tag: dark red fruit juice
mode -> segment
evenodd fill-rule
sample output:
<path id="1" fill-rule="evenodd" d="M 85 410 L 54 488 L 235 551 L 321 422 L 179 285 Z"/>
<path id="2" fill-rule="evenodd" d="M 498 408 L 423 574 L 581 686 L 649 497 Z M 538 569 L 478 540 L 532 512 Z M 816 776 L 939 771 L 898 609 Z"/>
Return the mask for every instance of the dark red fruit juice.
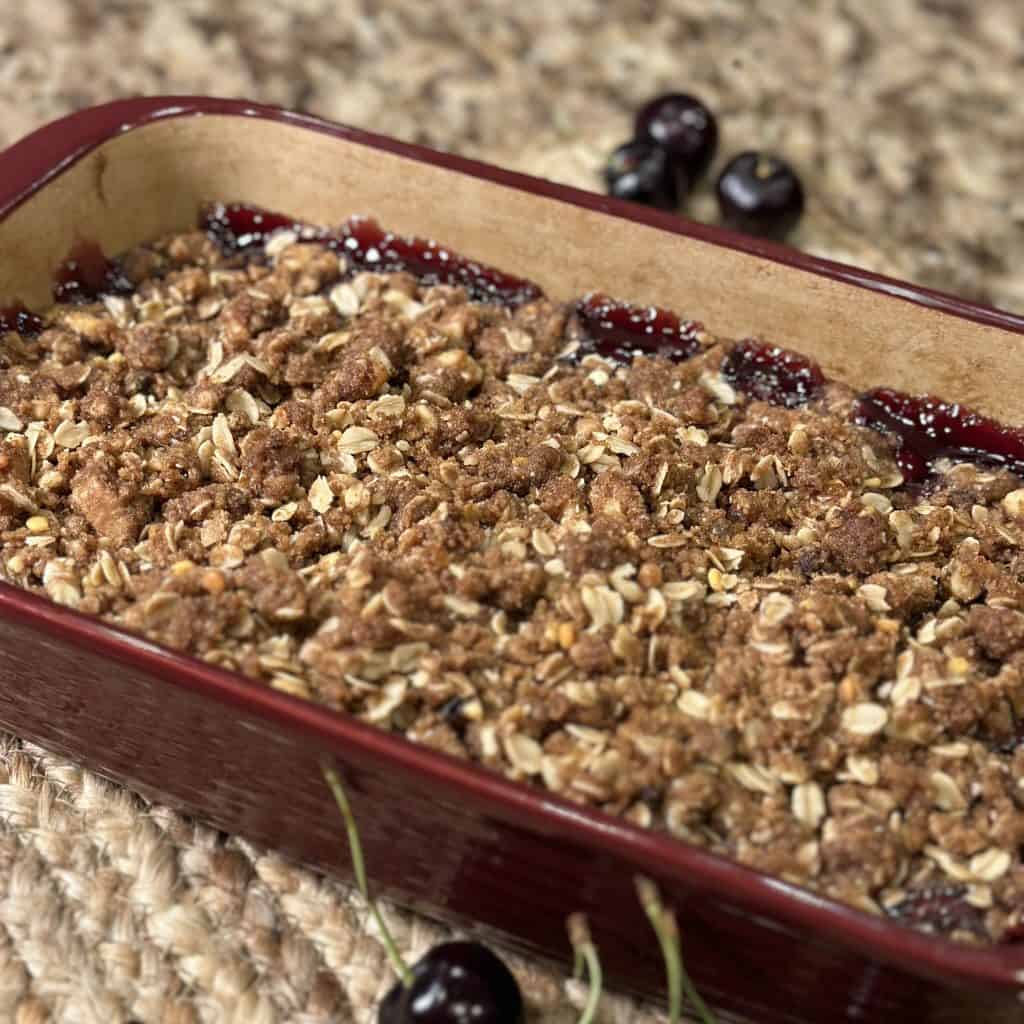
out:
<path id="1" fill-rule="evenodd" d="M 700 323 L 682 320 L 674 313 L 654 306 L 633 306 L 599 293 L 592 293 L 579 301 L 576 308 L 585 337 L 569 358 L 576 363 L 587 355 L 596 354 L 627 366 L 636 355 L 665 358 L 678 362 L 688 359 L 698 351 L 700 346 L 696 336 L 701 329 Z"/>
<path id="2" fill-rule="evenodd" d="M 855 422 L 895 436 L 899 443 L 897 462 L 905 478 L 913 483 L 927 478 L 932 463 L 942 456 L 1005 468 L 1019 475 L 1024 475 L 1024 431 L 1008 427 L 958 404 L 945 402 L 931 396 L 911 396 L 885 387 L 866 392 L 856 400 L 853 413 Z"/>

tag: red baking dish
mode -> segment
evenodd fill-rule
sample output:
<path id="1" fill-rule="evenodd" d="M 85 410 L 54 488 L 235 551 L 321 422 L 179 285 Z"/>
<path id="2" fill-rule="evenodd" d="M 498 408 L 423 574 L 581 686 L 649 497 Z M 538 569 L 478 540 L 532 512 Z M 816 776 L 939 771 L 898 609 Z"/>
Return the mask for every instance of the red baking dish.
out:
<path id="1" fill-rule="evenodd" d="M 662 992 L 661 956 L 634 894 L 633 875 L 655 878 L 679 913 L 690 973 L 722 1021 L 794 1024 L 842 1020 L 946 1022 L 1024 1021 L 1024 947 L 968 948 L 912 932 L 677 842 L 527 788 L 166 649 L 0 583 L 0 725 L 140 791 L 321 869 L 346 875 L 350 870 L 336 812 L 320 773 L 320 758 L 333 757 L 348 780 L 374 882 L 385 895 L 434 916 L 501 934 L 506 942 L 543 956 L 566 959 L 563 920 L 573 910 L 587 913 L 614 985 L 651 996 Z M 675 308 L 728 336 L 754 332 L 817 357 L 828 373 L 855 386 L 884 385 L 954 397 L 1012 422 L 1024 373 L 1023 318 L 601 197 L 307 117 L 240 102 L 199 98 L 126 100 L 72 115 L 35 133 L 0 155 L 0 305 L 16 298 L 38 308 L 47 305 L 53 270 L 77 238 L 96 239 L 108 253 L 195 223 L 200 201 L 241 199 L 320 224 L 367 212 L 401 232 L 437 237 L 465 254 L 535 280 L 552 296 L 568 298 L 590 288 Z"/>

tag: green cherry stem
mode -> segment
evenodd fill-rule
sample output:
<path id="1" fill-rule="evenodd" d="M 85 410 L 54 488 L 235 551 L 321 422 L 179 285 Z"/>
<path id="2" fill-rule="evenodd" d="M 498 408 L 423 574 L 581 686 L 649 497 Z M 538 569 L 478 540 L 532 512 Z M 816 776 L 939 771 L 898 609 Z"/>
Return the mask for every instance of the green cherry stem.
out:
<path id="1" fill-rule="evenodd" d="M 362 848 L 354 816 L 339 775 L 329 764 L 323 763 L 322 768 L 323 774 L 343 818 L 345 823 L 353 870 L 357 886 L 373 917 L 381 934 L 383 943 L 394 968 L 405 988 L 411 986 L 413 980 L 411 972 L 401 955 L 375 900 L 370 897 Z"/>
<path id="2" fill-rule="evenodd" d="M 638 877 L 635 881 L 637 893 L 642 906 L 654 929 L 660 944 L 666 968 L 669 1006 L 669 1024 L 679 1024 L 682 1006 L 682 996 L 684 992 L 703 1024 L 717 1024 L 716 1018 L 695 987 L 686 970 L 681 951 L 677 923 L 673 912 L 663 905 L 656 886 L 649 879 Z"/>
<path id="3" fill-rule="evenodd" d="M 585 965 L 589 989 L 587 1000 L 577 1024 L 593 1024 L 601 1000 L 603 981 L 601 964 L 597 949 L 593 942 L 585 916 L 579 913 L 570 915 L 567 921 L 567 929 L 574 952 L 574 977 L 580 978 Z"/>

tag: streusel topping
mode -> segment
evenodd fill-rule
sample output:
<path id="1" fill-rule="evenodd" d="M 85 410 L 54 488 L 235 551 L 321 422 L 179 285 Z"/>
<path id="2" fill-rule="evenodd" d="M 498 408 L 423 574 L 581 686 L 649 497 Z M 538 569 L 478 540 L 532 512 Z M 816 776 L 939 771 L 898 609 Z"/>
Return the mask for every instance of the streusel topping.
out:
<path id="1" fill-rule="evenodd" d="M 638 357 L 628 366 L 576 352 L 585 329 L 571 307 L 539 298 L 515 309 L 469 301 L 462 288 L 422 285 L 406 273 L 347 275 L 337 253 L 282 231 L 255 258 L 225 254 L 202 233 L 179 235 L 129 253 L 122 265 L 137 290 L 90 305 L 54 306 L 38 339 L 0 335 L 0 536 L 5 579 L 297 696 L 318 701 L 416 741 L 650 826 L 859 907 L 967 941 L 993 941 L 1020 921 L 1024 758 L 1016 721 L 1024 711 L 1024 489 L 1012 474 L 946 465 L 926 493 L 908 493 L 886 437 L 850 423 L 852 392 L 832 382 L 806 407 L 782 408 L 740 394 L 719 372 L 732 343 L 696 329 L 699 352 L 684 362 Z"/>

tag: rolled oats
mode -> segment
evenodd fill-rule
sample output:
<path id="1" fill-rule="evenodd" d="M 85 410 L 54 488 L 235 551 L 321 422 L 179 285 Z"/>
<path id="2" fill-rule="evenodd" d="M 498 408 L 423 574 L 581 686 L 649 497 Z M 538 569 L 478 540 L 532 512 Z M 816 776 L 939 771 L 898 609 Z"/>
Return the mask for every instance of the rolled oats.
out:
<path id="1" fill-rule="evenodd" d="M 888 720 L 888 714 L 885 708 L 877 703 L 863 702 L 847 708 L 842 715 L 842 727 L 852 733 L 862 736 L 871 736 L 881 731 L 885 726 Z"/>
<path id="2" fill-rule="evenodd" d="M 345 257 L 282 231 L 243 269 L 198 234 L 179 242 L 193 262 L 167 260 L 169 239 L 146 251 L 167 264 L 135 297 L 64 309 L 0 377 L 0 559 L 5 579 L 298 695 L 672 834 L 876 913 L 891 913 L 914 894 L 954 886 L 980 923 L 970 941 L 997 939 L 1024 901 L 1017 721 L 1024 703 L 1018 662 L 1024 649 L 1024 589 L 1020 582 L 1024 490 L 1006 471 L 941 466 L 927 498 L 895 490 L 903 483 L 889 442 L 850 423 L 853 394 L 831 382 L 826 401 L 791 409 L 750 402 L 718 372 L 729 342 L 702 335 L 702 353 L 680 363 L 639 357 L 626 367 L 580 350 L 581 325 L 570 308 L 542 299 L 517 309 L 471 301 L 463 288 L 421 285 L 405 274 L 350 273 Z M 84 355 L 64 365 L 68 331 Z M 947 922 L 921 919 L 913 925 L 950 932 Z"/>
<path id="3" fill-rule="evenodd" d="M 807 782 L 796 785 L 793 789 L 791 797 L 791 806 L 793 814 L 800 822 L 813 830 L 817 829 L 826 814 L 826 807 L 824 794 L 820 786 L 815 782 Z"/>
<path id="4" fill-rule="evenodd" d="M 338 447 L 341 452 L 352 455 L 362 454 L 373 450 L 379 442 L 379 437 L 374 431 L 368 428 L 357 426 L 350 426 L 344 430 L 339 439 Z"/>

